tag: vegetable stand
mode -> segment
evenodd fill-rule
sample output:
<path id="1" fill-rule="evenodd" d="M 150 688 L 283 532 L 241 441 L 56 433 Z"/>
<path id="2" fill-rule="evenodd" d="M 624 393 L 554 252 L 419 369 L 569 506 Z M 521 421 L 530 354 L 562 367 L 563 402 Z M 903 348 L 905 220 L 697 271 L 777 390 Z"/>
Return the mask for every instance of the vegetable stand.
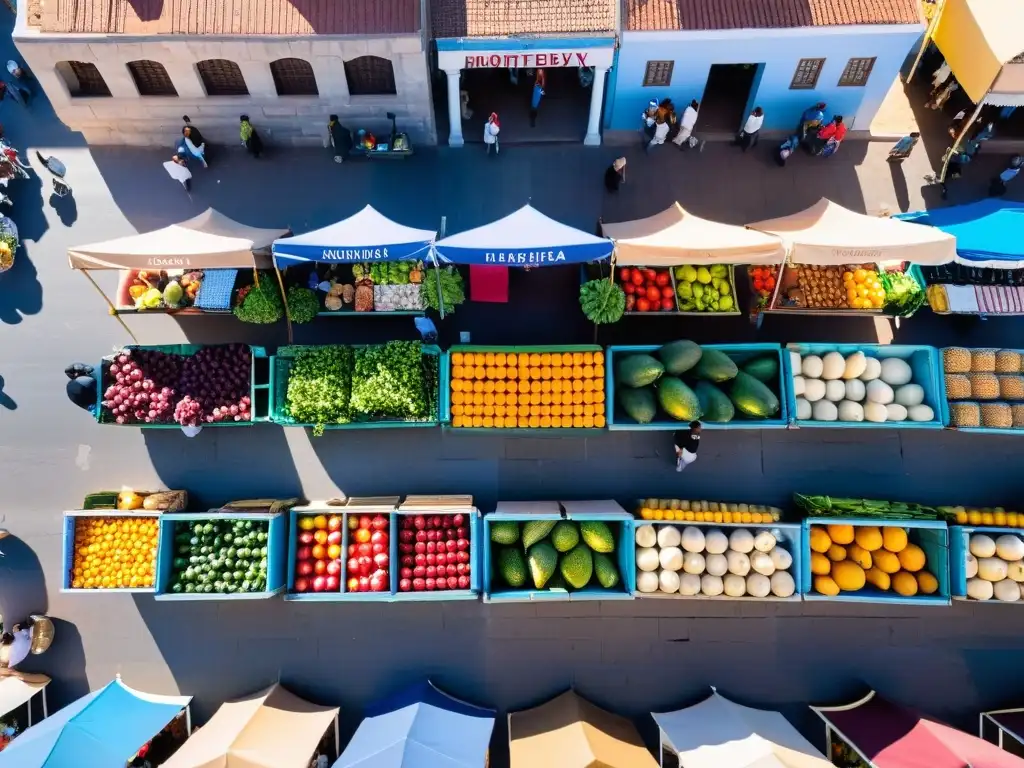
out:
<path id="1" fill-rule="evenodd" d="M 415 427 L 433 427 L 440 423 L 442 383 L 444 372 L 441 352 L 437 347 L 422 345 L 418 342 L 394 341 L 379 345 L 355 346 L 289 346 L 280 348 L 270 364 L 271 390 L 270 420 L 278 425 L 311 427 L 317 435 L 328 429 L 349 429 Z"/>
<path id="2" fill-rule="evenodd" d="M 589 345 L 519 347 L 461 345 L 452 347 L 447 356 L 444 411 L 442 419 L 446 426 L 456 431 L 501 430 L 570 430 L 569 434 L 581 434 L 580 430 L 604 429 L 606 416 L 604 355 L 601 347 Z"/>
<path id="3" fill-rule="evenodd" d="M 634 570 L 633 517 L 613 500 L 587 501 L 499 502 L 494 512 L 484 516 L 483 577 L 483 598 L 485 602 L 568 600 L 632 599 L 630 576 Z"/>
<path id="4" fill-rule="evenodd" d="M 955 600 L 985 601 L 998 603 L 1024 604 L 1024 590 L 1021 586 L 1024 581 L 1024 540 L 1020 529 L 1008 527 L 949 526 L 951 594 Z"/>
<path id="5" fill-rule="evenodd" d="M 790 395 L 783 371 L 783 352 L 779 344 L 698 345 L 688 341 L 677 341 L 663 346 L 641 345 L 608 347 L 605 353 L 606 395 L 609 430 L 670 430 L 687 428 L 690 421 L 698 419 L 709 429 L 747 429 L 786 428 L 790 418 Z"/>
<path id="6" fill-rule="evenodd" d="M 941 351 L 941 419 L 944 426 L 961 431 L 1000 434 L 1024 434 L 1024 350 L 946 348 Z"/>
<path id="7" fill-rule="evenodd" d="M 424 601 L 429 600 L 476 600 L 480 593 L 480 515 L 471 496 L 408 496 L 396 510 L 398 534 L 392 543 L 392 560 L 398 564 L 392 571 L 392 589 L 396 600 Z M 443 578 L 446 585 L 440 587 Z"/>
<path id="8" fill-rule="evenodd" d="M 787 345 L 783 359 L 790 416 L 797 427 L 842 427 L 940 429 L 943 397 L 938 351 L 933 347 L 912 345 L 845 345 L 796 343 Z"/>
<path id="9" fill-rule="evenodd" d="M 270 401 L 270 378 L 269 361 L 263 348 L 236 344 L 209 346 L 181 344 L 150 346 L 129 346 L 101 360 L 97 388 L 97 405 L 94 414 L 99 424 L 163 429 L 187 426 L 217 427 L 246 426 L 269 419 Z"/>

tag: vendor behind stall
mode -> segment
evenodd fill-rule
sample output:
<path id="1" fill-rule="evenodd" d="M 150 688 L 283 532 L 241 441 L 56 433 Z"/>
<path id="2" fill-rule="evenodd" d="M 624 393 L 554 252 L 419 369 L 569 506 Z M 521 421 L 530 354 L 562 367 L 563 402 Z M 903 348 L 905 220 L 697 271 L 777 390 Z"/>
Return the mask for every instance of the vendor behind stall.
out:
<path id="1" fill-rule="evenodd" d="M 352 147 L 352 134 L 347 128 L 340 124 L 338 115 L 332 113 L 329 117 L 327 143 L 325 146 L 330 146 L 333 150 L 334 162 L 338 163 L 342 163 L 349 153 Z"/>

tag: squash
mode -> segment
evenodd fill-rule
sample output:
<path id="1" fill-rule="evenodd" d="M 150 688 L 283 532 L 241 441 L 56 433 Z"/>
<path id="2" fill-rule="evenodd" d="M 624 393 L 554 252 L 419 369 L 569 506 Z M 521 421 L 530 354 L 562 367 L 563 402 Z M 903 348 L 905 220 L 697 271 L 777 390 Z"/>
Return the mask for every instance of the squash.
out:
<path id="1" fill-rule="evenodd" d="M 824 369 L 822 358 L 815 355 L 808 355 L 802 359 L 801 368 L 802 375 L 806 378 L 811 379 L 821 379 Z"/>
<path id="2" fill-rule="evenodd" d="M 183 497 L 185 492 L 177 491 L 172 491 L 168 492 L 157 492 L 146 495 L 143 500 L 142 508 L 147 511 L 178 511 L 186 506 L 186 499 Z"/>
<path id="3" fill-rule="evenodd" d="M 866 385 L 866 397 L 868 401 L 885 405 L 893 402 L 894 398 L 894 391 L 888 384 L 880 379 L 877 379 L 870 382 Z"/>
<path id="4" fill-rule="evenodd" d="M 846 398 L 846 389 L 845 384 L 842 380 L 836 379 L 826 381 L 826 388 L 825 399 L 834 403 L 838 403 Z"/>
<path id="5" fill-rule="evenodd" d="M 681 570 L 683 566 L 683 551 L 677 547 L 667 547 L 659 550 L 659 560 L 662 570 L 675 572 Z M 679 590 L 677 585 L 676 590 Z"/>
<path id="6" fill-rule="evenodd" d="M 838 404 L 838 417 L 839 421 L 848 422 L 863 422 L 865 418 L 864 409 L 860 403 L 849 400 L 844 400 Z"/>
<path id="7" fill-rule="evenodd" d="M 846 380 L 856 380 L 865 372 L 867 364 L 866 357 L 863 352 L 857 351 L 846 358 L 845 365 L 845 369 L 842 378 Z"/>
<path id="8" fill-rule="evenodd" d="M 650 548 L 656 546 L 657 542 L 657 534 L 653 525 L 641 525 L 636 529 L 635 536 L 635 542 L 638 547 L 645 548 Z"/>
<path id="9" fill-rule="evenodd" d="M 126 490 L 118 494 L 116 507 L 118 510 L 129 511 L 141 509 L 144 503 L 144 498 L 134 491 Z"/>
<path id="10" fill-rule="evenodd" d="M 859 377 L 861 381 L 868 382 L 872 380 L 878 379 L 881 374 L 881 362 L 876 358 L 870 357 L 866 357 L 865 364 L 865 370 Z"/>
<path id="11" fill-rule="evenodd" d="M 684 573 L 680 579 L 679 594 L 687 596 L 695 596 L 700 593 L 701 585 L 701 581 L 700 576 L 692 574 Z"/>
<path id="12" fill-rule="evenodd" d="M 744 528 L 737 528 L 729 537 L 729 545 L 730 549 L 736 552 L 744 554 L 751 552 L 754 548 L 754 538 L 750 531 Z"/>
<path id="13" fill-rule="evenodd" d="M 1009 602 L 1019 601 L 1021 598 L 1021 592 L 1017 583 L 1009 579 L 1005 579 L 995 583 L 993 589 L 995 598 L 1000 601 Z"/>
<path id="14" fill-rule="evenodd" d="M 791 574 L 785 571 L 776 571 L 770 578 L 770 589 L 772 594 L 780 598 L 787 598 L 793 596 L 796 588 L 795 581 Z M 749 584 L 750 578 L 748 576 L 748 591 L 752 591 Z"/>
<path id="15" fill-rule="evenodd" d="M 927 422 L 935 420 L 934 410 L 930 406 L 923 404 L 908 407 L 908 416 L 911 421 L 918 422 Z"/>
<path id="16" fill-rule="evenodd" d="M 720 554 L 724 554 L 728 548 L 728 537 L 722 531 L 715 529 L 711 529 L 705 535 L 705 550 L 709 555 Z"/>
<path id="17" fill-rule="evenodd" d="M 846 392 L 846 399 L 852 401 L 861 402 L 865 399 L 866 393 L 866 386 L 864 382 L 859 379 L 850 379 L 845 382 Z"/>
<path id="18" fill-rule="evenodd" d="M 659 554 L 657 549 L 651 548 L 641 548 L 636 551 L 636 565 L 641 571 L 648 572 L 653 572 L 657 570 L 660 564 Z"/>
<path id="19" fill-rule="evenodd" d="M 998 558 L 992 557 L 988 558 L 980 558 L 979 563 L 978 576 L 986 581 L 995 582 L 1008 578 L 1008 566 L 1006 562 Z"/>
<path id="20" fill-rule="evenodd" d="M 670 548 L 679 548 L 682 538 L 679 529 L 673 526 L 662 526 L 657 533 L 657 544 L 661 549 Z M 694 552 L 699 550 L 690 550 Z"/>
<path id="21" fill-rule="evenodd" d="M 825 382 L 819 379 L 806 379 L 805 384 L 804 399 L 811 403 L 814 403 L 823 399 L 827 392 Z"/>
<path id="22" fill-rule="evenodd" d="M 721 595 L 724 590 L 724 584 L 721 577 L 705 574 L 701 579 L 701 591 L 704 595 L 713 597 Z"/>
<path id="23" fill-rule="evenodd" d="M 750 557 L 751 568 L 753 571 L 769 577 L 775 572 L 775 567 L 770 555 L 764 552 L 753 552 Z"/>
<path id="24" fill-rule="evenodd" d="M 814 403 L 812 407 L 812 416 L 814 420 L 818 421 L 833 422 L 838 420 L 838 411 L 836 406 L 832 401 L 822 399 Z"/>
<path id="25" fill-rule="evenodd" d="M 690 553 L 702 553 L 705 549 L 705 538 L 703 532 L 698 528 L 691 526 L 687 526 L 682 532 L 680 542 L 683 550 Z"/>
<path id="26" fill-rule="evenodd" d="M 923 387 L 917 384 L 911 383 L 901 386 L 895 390 L 894 397 L 894 402 L 909 408 L 923 403 L 925 394 Z"/>
<path id="27" fill-rule="evenodd" d="M 1019 583 L 1024 581 L 1024 561 L 1016 561 L 1008 563 L 1008 578 Z"/>
<path id="28" fill-rule="evenodd" d="M 890 403 L 885 406 L 887 413 L 887 421 L 905 421 L 908 417 L 908 412 L 906 407 L 897 403 Z"/>
<path id="29" fill-rule="evenodd" d="M 991 599 L 994 594 L 994 588 L 993 583 L 979 578 L 970 578 L 967 583 L 967 594 L 971 599 L 983 601 Z"/>
<path id="30" fill-rule="evenodd" d="M 965 570 L 967 578 L 973 578 L 977 576 L 978 570 L 978 560 L 973 554 L 967 554 L 965 560 Z"/>
<path id="31" fill-rule="evenodd" d="M 749 558 L 746 554 L 730 550 L 726 555 L 728 566 L 728 571 L 737 575 L 746 576 L 750 571 L 750 562 Z"/>
<path id="32" fill-rule="evenodd" d="M 724 594 L 728 596 L 736 598 L 746 596 L 747 580 L 743 577 L 733 574 L 728 574 L 723 579 Z"/>
<path id="33" fill-rule="evenodd" d="M 776 571 L 784 571 L 789 569 L 792 565 L 792 556 L 787 549 L 777 545 L 770 553 Z"/>
<path id="34" fill-rule="evenodd" d="M 984 534 L 973 534 L 969 541 L 969 550 L 971 554 L 978 558 L 989 558 L 995 556 L 996 552 L 996 543 L 993 538 Z"/>
<path id="35" fill-rule="evenodd" d="M 881 361 L 880 379 L 890 386 L 901 386 L 911 382 L 913 375 L 910 365 L 904 360 L 897 358 L 887 358 Z"/>
<path id="36" fill-rule="evenodd" d="M 888 412 L 886 406 L 876 402 L 867 402 L 864 406 L 864 412 L 865 420 L 874 423 L 885 423 L 888 419 Z"/>
<path id="37" fill-rule="evenodd" d="M 681 583 L 680 576 L 674 570 L 663 570 L 658 574 L 659 582 L 659 588 L 661 592 L 672 594 L 678 593 Z"/>
<path id="38" fill-rule="evenodd" d="M 759 552 L 769 553 L 775 548 L 777 541 L 775 537 L 770 531 L 762 530 L 754 537 L 753 547 Z"/>
<path id="39" fill-rule="evenodd" d="M 1024 542 L 1017 535 L 1001 535 L 995 540 L 996 554 L 999 558 L 1008 561 L 1016 561 L 1024 559 Z"/>
<path id="40" fill-rule="evenodd" d="M 793 389 L 794 395 L 798 396 L 802 396 L 805 391 L 805 379 L 801 376 L 793 376 Z"/>
<path id="41" fill-rule="evenodd" d="M 683 569 L 686 573 L 697 575 L 704 573 L 706 565 L 705 560 L 702 554 L 694 552 L 687 552 L 684 554 Z"/>
<path id="42" fill-rule="evenodd" d="M 813 411 L 811 403 L 802 397 L 797 397 L 795 401 L 796 405 L 796 418 L 799 420 L 810 420 L 812 417 Z"/>
<path id="43" fill-rule="evenodd" d="M 822 371 L 821 378 L 828 380 L 837 380 L 843 377 L 846 367 L 846 362 L 841 354 L 837 352 L 830 352 L 822 358 Z"/>
<path id="44" fill-rule="evenodd" d="M 708 554 L 705 558 L 705 569 L 707 573 L 716 576 L 724 576 L 728 571 L 728 562 L 727 557 L 723 554 Z"/>
<path id="45" fill-rule="evenodd" d="M 637 590 L 642 593 L 653 593 L 658 591 L 659 587 L 659 577 L 656 572 L 648 571 L 638 571 L 636 575 L 636 580 Z"/>

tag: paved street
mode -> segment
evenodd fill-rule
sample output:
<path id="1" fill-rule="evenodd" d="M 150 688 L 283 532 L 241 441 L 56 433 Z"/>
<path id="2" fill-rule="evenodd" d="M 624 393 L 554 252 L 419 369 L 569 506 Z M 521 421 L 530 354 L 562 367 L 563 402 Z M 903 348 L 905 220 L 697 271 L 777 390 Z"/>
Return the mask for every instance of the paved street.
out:
<path id="1" fill-rule="evenodd" d="M 602 170 L 622 149 L 504 145 L 500 159 L 487 158 L 477 148 L 424 150 L 405 163 L 333 165 L 325 152 L 288 152 L 253 161 L 230 149 L 215 155 L 209 171 L 198 170 L 190 198 L 160 166 L 172 150 L 86 149 L 38 103 L 28 115 L 8 100 L 0 109 L 4 130 L 41 174 L 33 150 L 58 155 L 67 165 L 75 203 L 56 209 L 36 176 L 11 190 L 24 244 L 14 271 L 0 279 L 0 513 L 17 538 L 2 542 L 0 603 L 7 618 L 38 610 L 59 618 L 55 648 L 34 662 L 54 677 L 50 703 L 60 705 L 119 674 L 142 690 L 194 693 L 200 722 L 219 702 L 280 678 L 305 696 L 343 704 L 343 737 L 358 723 L 361 706 L 412 677 L 426 675 L 465 698 L 507 709 L 531 705 L 571 684 L 606 707 L 634 715 L 693 702 L 710 685 L 744 702 L 785 708 L 818 744 L 822 736 L 799 702 L 833 702 L 854 697 L 866 686 L 972 728 L 980 708 L 1021 705 L 1023 609 L 963 604 L 946 609 L 810 604 L 775 605 L 668 601 L 505 607 L 464 604 L 161 603 L 128 596 L 61 596 L 61 510 L 77 506 L 85 493 L 106 488 L 186 487 L 203 506 L 238 497 L 472 493 L 485 511 L 499 499 L 673 496 L 784 505 L 792 490 L 949 503 L 1019 506 L 1024 497 L 1020 439 L 880 430 L 709 433 L 698 462 L 681 477 L 671 471 L 669 436 L 621 433 L 586 439 L 503 438 L 423 430 L 332 433 L 320 439 L 270 426 L 207 432 L 192 441 L 177 433 L 100 428 L 65 400 L 63 367 L 74 360 L 94 361 L 128 339 L 84 278 L 67 268 L 66 248 L 179 222 L 211 206 L 247 224 L 309 230 L 349 215 L 368 202 L 404 224 L 458 231 L 495 219 L 527 201 L 557 219 L 590 230 L 601 216 L 610 221 L 649 215 L 677 200 L 697 214 L 738 224 L 789 213 L 826 196 L 856 210 L 913 210 L 938 201 L 923 179 L 941 146 L 928 146 L 895 172 L 883 161 L 889 145 L 847 142 L 829 161 L 798 156 L 785 170 L 774 167 L 766 144 L 746 156 L 726 145 L 709 145 L 703 154 L 628 151 L 628 183 L 614 200 L 603 193 Z M 474 342 L 586 342 L 592 336 L 577 308 L 574 272 L 512 279 L 524 311 L 465 306 L 443 327 L 446 338 L 471 329 Z M 745 319 L 648 318 L 630 321 L 600 340 L 692 338 L 701 341 L 875 340 L 880 330 L 868 320 L 768 320 L 758 334 Z M 285 330 L 245 327 L 232 319 L 144 317 L 129 321 L 142 343 L 249 341 L 275 347 Z M 939 319 L 926 311 L 895 331 L 896 342 L 1020 345 L 1020 321 Z M 367 318 L 356 321 L 323 319 L 298 333 L 298 342 L 414 336 L 409 320 Z M 981 157 L 950 199 L 973 199 L 1005 157 Z M 504 748 L 496 746 L 493 765 L 504 765 Z"/>

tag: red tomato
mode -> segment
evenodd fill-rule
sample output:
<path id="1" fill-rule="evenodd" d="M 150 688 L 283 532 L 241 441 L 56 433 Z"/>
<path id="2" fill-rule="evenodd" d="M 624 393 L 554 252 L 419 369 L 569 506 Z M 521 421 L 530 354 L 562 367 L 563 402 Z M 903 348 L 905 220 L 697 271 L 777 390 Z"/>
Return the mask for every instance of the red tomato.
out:
<path id="1" fill-rule="evenodd" d="M 655 282 L 658 286 L 665 286 L 669 285 L 670 281 L 670 277 L 666 272 L 662 272 L 657 274 Z"/>
<path id="2" fill-rule="evenodd" d="M 636 290 L 636 286 L 634 286 L 632 282 L 627 282 L 622 285 L 623 290 L 626 295 L 633 295 Z"/>
<path id="3" fill-rule="evenodd" d="M 674 299 L 674 293 L 673 288 L 669 285 L 665 285 L 661 290 L 661 295 L 663 299 Z"/>
<path id="4" fill-rule="evenodd" d="M 623 282 L 628 282 L 631 278 L 631 274 L 632 270 L 629 267 L 620 269 L 620 280 Z"/>
<path id="5" fill-rule="evenodd" d="M 661 302 L 661 311 L 675 311 L 676 307 L 675 303 L 674 298 L 663 298 Z"/>
<path id="6" fill-rule="evenodd" d="M 638 269 L 634 269 L 631 275 L 631 280 L 634 285 L 639 287 L 643 285 L 645 281 L 644 275 L 642 271 Z"/>
<path id="7" fill-rule="evenodd" d="M 768 275 L 765 279 L 765 284 L 766 288 L 770 290 L 774 288 L 776 284 L 776 280 L 774 276 Z"/>
<path id="8" fill-rule="evenodd" d="M 651 303 L 645 298 L 638 298 L 636 302 L 636 310 L 642 312 L 646 312 L 651 311 Z"/>
<path id="9" fill-rule="evenodd" d="M 660 301 L 661 297 L 661 290 L 656 286 L 652 285 L 647 287 L 646 292 L 646 298 L 651 302 L 656 304 Z"/>
<path id="10" fill-rule="evenodd" d="M 764 290 L 765 284 L 759 276 L 754 279 L 753 284 L 755 290 L 760 291 Z"/>
<path id="11" fill-rule="evenodd" d="M 643 273 L 644 277 L 647 282 L 652 282 L 656 280 L 657 274 L 656 270 L 649 268 L 644 268 Z"/>

